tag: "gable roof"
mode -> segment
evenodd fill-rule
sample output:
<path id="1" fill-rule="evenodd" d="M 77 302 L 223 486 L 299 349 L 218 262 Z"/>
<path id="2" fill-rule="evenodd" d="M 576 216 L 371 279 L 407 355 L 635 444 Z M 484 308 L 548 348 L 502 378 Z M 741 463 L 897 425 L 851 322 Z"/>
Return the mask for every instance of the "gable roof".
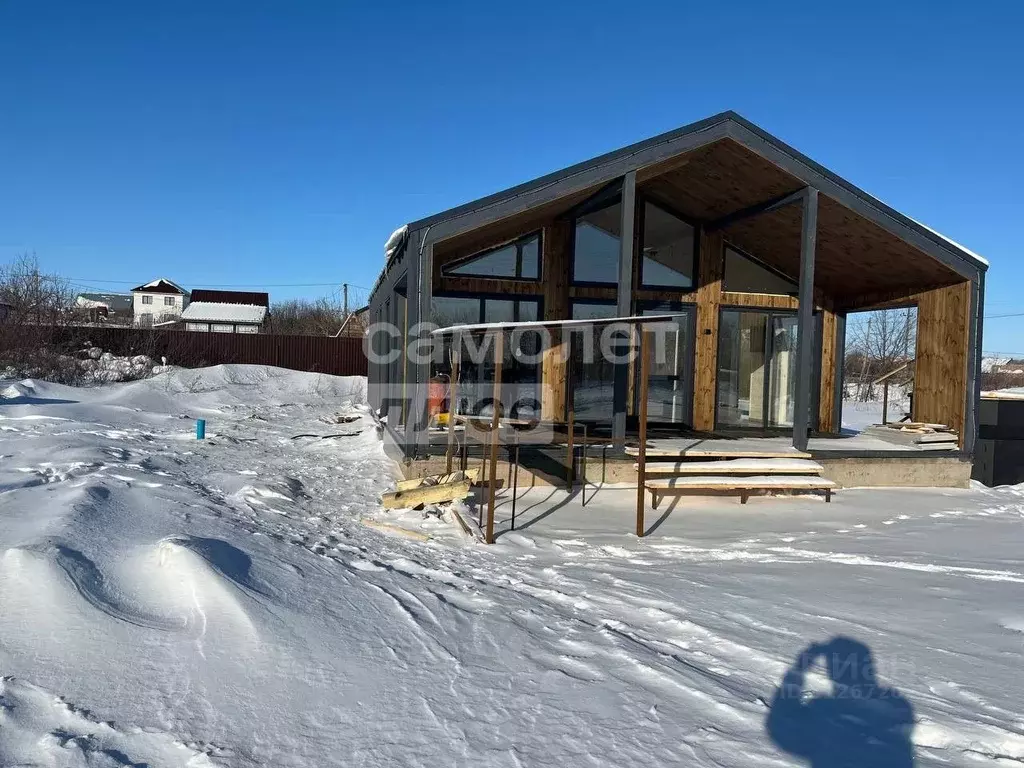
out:
<path id="1" fill-rule="evenodd" d="M 600 186 L 626 174 L 673 160 L 694 150 L 724 139 L 732 140 L 786 172 L 804 184 L 811 186 L 967 278 L 973 278 L 988 268 L 988 261 L 953 240 L 902 214 L 809 158 L 734 112 L 727 111 L 675 130 L 597 157 L 477 200 L 410 223 L 409 231 L 425 230 L 414 247 L 428 237 L 433 242 L 450 238 L 515 215 Z"/>
<path id="2" fill-rule="evenodd" d="M 172 281 L 165 278 L 159 278 L 146 284 L 131 289 L 132 293 L 138 292 L 155 293 L 163 293 L 183 295 L 187 295 L 188 292 Z"/>

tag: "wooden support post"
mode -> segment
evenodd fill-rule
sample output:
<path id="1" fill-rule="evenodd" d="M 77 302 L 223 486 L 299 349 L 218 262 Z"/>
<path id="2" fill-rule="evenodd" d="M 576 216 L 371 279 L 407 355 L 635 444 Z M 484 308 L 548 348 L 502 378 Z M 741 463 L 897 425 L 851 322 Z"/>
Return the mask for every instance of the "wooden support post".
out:
<path id="1" fill-rule="evenodd" d="M 638 429 L 639 433 L 639 447 L 637 461 L 638 471 L 636 509 L 636 537 L 643 537 L 645 530 L 644 519 L 645 497 L 645 478 L 647 421 L 647 412 L 650 364 L 647 333 L 645 329 L 641 328 L 639 339 L 640 368 Z"/>
<path id="2" fill-rule="evenodd" d="M 503 363 L 503 350 L 504 332 L 500 330 L 495 333 L 494 355 L 495 365 L 494 364 L 493 414 L 491 423 L 490 446 L 490 470 L 488 474 L 489 483 L 488 490 L 488 508 L 485 540 L 487 544 L 494 544 L 494 524 L 495 498 L 497 479 L 497 465 L 501 401 L 501 386 Z"/>
<path id="3" fill-rule="evenodd" d="M 884 426 L 888 421 L 888 406 L 889 384 L 888 380 L 883 383 L 883 393 L 882 416 L 881 422 Z"/>
<path id="4" fill-rule="evenodd" d="M 814 275 L 818 206 L 818 190 L 809 186 L 805 191 L 803 207 L 800 264 L 797 348 L 797 377 L 795 391 L 793 425 L 793 445 L 797 450 L 805 451 L 808 443 L 814 348 L 811 343 L 814 337 Z"/>
<path id="5" fill-rule="evenodd" d="M 451 375 L 449 383 L 449 410 L 446 461 L 446 473 L 452 473 L 455 448 L 456 408 L 461 357 L 461 340 L 457 334 L 452 338 L 452 356 Z"/>

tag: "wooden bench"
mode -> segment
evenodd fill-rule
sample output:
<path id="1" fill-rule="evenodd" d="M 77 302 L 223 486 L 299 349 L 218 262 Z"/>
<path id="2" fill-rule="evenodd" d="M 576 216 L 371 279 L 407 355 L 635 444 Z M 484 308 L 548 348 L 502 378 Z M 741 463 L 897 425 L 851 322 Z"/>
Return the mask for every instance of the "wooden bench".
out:
<path id="1" fill-rule="evenodd" d="M 738 477 L 708 475 L 677 477 L 662 479 L 644 480 L 645 486 L 652 496 L 652 507 L 656 509 L 662 497 L 669 495 L 684 495 L 697 491 L 730 491 L 739 492 L 741 501 L 744 505 L 753 491 L 804 491 L 817 490 L 824 491 L 826 502 L 830 502 L 832 491 L 837 486 L 833 481 L 817 476 L 795 476 L 761 475 Z"/>
<path id="2" fill-rule="evenodd" d="M 788 458 L 738 458 L 713 461 L 649 462 L 645 464 L 645 476 L 659 475 L 666 476 L 700 475 L 821 475 L 824 470 L 821 464 L 808 459 Z M 639 464 L 634 464 L 634 469 L 639 471 Z"/>

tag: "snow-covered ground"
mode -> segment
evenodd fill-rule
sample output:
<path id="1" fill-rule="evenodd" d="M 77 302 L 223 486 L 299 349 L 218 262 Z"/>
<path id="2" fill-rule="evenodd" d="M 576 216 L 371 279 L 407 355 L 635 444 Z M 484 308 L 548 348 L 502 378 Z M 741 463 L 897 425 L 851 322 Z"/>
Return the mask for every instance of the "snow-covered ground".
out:
<path id="1" fill-rule="evenodd" d="M 143 381 L 80 389 L 35 382 L 0 382 L 0 766 L 345 766 L 805 765 L 801 753 L 824 765 L 905 766 L 912 749 L 918 765 L 1018 765 L 1024 762 L 1024 489 L 841 491 L 830 505 L 815 499 L 688 499 L 648 515 L 653 532 L 641 541 L 631 535 L 634 492 L 603 488 L 585 508 L 562 490 L 534 489 L 518 500 L 518 531 L 507 531 L 508 496 L 501 506 L 503 534 L 493 548 L 473 544 L 432 514 L 383 512 L 377 502 L 393 473 L 362 402 L 363 381 L 249 366 L 221 366 L 197 371 L 173 370 Z M 881 682 L 830 698 L 819 666 L 823 654 L 862 661 L 870 648 Z M 791 685 L 813 661 L 807 684 L 819 698 L 774 697 L 784 674 Z M 196 417 L 207 419 L 207 441 L 193 439 Z M 415 538 L 384 529 L 382 524 L 410 528 Z"/>

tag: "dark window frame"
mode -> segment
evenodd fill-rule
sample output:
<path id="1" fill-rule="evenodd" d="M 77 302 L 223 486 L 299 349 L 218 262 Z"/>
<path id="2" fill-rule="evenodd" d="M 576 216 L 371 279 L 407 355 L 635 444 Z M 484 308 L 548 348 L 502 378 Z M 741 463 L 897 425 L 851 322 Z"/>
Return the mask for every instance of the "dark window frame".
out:
<path id="1" fill-rule="evenodd" d="M 636 288 L 640 290 L 665 290 L 678 291 L 682 293 L 693 293 L 697 291 L 699 283 L 700 247 L 701 223 L 697 220 L 682 214 L 671 206 L 649 195 L 638 194 L 637 201 L 639 244 L 639 279 Z M 643 271 L 645 258 L 643 252 L 643 237 L 646 220 L 646 207 L 647 203 L 690 226 L 693 231 L 693 245 L 691 277 L 692 284 L 688 289 L 680 286 L 651 284 L 645 283 Z"/>
<path id="2" fill-rule="evenodd" d="M 479 299 L 478 319 L 474 322 L 479 324 L 484 323 L 485 311 L 484 301 L 489 300 L 495 300 L 516 302 L 513 311 L 514 317 L 519 315 L 518 301 L 534 302 L 537 306 L 537 319 L 543 319 L 543 295 L 515 295 L 504 293 L 494 293 L 490 292 L 484 293 L 473 291 L 458 291 L 446 290 L 434 292 L 432 298 L 450 298 Z M 513 322 L 522 322 L 516 318 Z"/>
<path id="3" fill-rule="evenodd" d="M 543 229 L 538 229 L 516 238 L 460 258 L 441 266 L 441 277 L 524 281 L 538 283 L 542 283 L 544 266 L 543 251 Z M 513 245 L 516 249 L 516 267 L 514 276 L 502 276 L 469 272 L 463 272 L 453 273 L 454 270 Z M 535 239 L 537 243 L 537 277 L 523 277 L 523 255 L 524 245 Z"/>

